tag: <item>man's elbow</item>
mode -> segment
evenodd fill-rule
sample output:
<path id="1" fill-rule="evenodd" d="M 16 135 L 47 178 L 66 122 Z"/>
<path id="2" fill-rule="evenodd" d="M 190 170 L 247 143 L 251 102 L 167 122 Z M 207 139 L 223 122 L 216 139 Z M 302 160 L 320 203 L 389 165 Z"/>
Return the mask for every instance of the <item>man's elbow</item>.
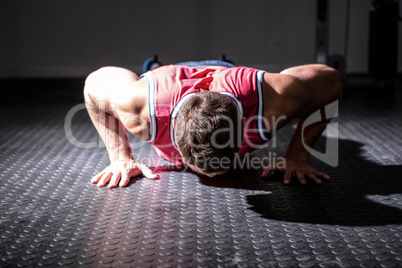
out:
<path id="1" fill-rule="evenodd" d="M 344 78 L 340 72 L 334 69 L 332 69 L 332 89 L 333 99 L 336 100 L 341 100 L 344 90 Z"/>
<path id="2" fill-rule="evenodd" d="M 105 68 L 103 67 L 89 74 L 85 80 L 83 91 L 85 102 L 95 104 L 97 104 L 100 97 L 101 91 L 100 93 L 100 88 L 102 81 L 102 70 Z"/>

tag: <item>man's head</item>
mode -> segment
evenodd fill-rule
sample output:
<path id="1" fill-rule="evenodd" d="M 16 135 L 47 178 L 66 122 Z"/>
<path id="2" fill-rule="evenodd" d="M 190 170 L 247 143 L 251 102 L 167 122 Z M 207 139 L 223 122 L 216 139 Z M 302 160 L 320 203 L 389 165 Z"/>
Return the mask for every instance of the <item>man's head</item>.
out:
<path id="1" fill-rule="evenodd" d="M 241 116 L 236 105 L 233 102 L 230 97 L 216 92 L 202 92 L 194 95 L 185 102 L 178 113 L 175 126 L 175 140 L 184 162 L 190 166 L 193 170 L 206 175 L 212 175 L 224 173 L 231 168 L 241 145 L 242 137 L 242 129 Z"/>

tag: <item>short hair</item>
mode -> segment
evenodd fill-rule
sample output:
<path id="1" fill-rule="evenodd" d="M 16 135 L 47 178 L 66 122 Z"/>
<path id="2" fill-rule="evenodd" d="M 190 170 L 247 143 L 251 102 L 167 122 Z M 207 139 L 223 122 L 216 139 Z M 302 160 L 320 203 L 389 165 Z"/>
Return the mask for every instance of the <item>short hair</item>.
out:
<path id="1" fill-rule="evenodd" d="M 241 120 L 241 116 L 236 106 L 230 97 L 216 92 L 200 92 L 192 96 L 184 103 L 179 112 L 176 119 L 175 132 L 175 138 L 176 144 L 183 158 L 183 161 L 196 167 L 197 171 L 204 173 L 225 172 L 232 167 L 241 145 L 242 137 Z"/>

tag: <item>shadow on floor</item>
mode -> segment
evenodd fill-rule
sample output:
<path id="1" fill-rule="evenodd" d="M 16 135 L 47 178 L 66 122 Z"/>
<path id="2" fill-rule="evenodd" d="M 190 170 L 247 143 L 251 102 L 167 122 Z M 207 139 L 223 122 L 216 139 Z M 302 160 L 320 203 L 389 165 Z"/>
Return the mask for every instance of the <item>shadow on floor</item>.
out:
<path id="1" fill-rule="evenodd" d="M 311 164 L 319 170 L 325 170 L 331 175 L 331 180 L 320 185 L 311 182 L 306 186 L 301 185 L 294 179 L 290 185 L 284 185 L 282 181 L 283 175 L 278 173 L 266 178 L 260 178 L 261 170 L 244 170 L 240 172 L 235 170 L 225 176 L 221 176 L 213 178 L 200 177 L 201 183 L 213 187 L 225 187 L 241 189 L 266 191 L 266 193 L 246 196 L 250 209 L 260 214 L 263 218 L 289 222 L 355 226 L 367 226 L 393 224 L 402 224 L 402 166 L 383 166 L 367 160 L 361 156 L 363 144 L 353 141 L 339 140 L 340 150 L 340 165 L 330 171 L 324 164 L 317 162 Z"/>

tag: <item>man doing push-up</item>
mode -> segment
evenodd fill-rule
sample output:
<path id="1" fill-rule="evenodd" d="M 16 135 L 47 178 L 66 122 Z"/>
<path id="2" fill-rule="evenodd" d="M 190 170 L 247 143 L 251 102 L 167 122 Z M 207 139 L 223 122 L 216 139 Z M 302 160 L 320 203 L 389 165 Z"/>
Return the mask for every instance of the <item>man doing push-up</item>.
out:
<path id="1" fill-rule="evenodd" d="M 302 130 L 302 126 L 306 118 L 314 112 L 341 98 L 343 91 L 342 77 L 337 71 L 325 65 L 313 64 L 288 68 L 279 73 L 271 73 L 246 67 L 201 66 L 192 67 L 177 65 L 162 66 L 145 73 L 140 77 L 129 70 L 117 67 L 104 67 L 90 74 L 86 80 L 84 93 L 87 109 L 91 119 L 105 144 L 110 158 L 110 165 L 91 179 L 99 186 L 105 186 L 108 182 L 108 187 L 125 186 L 129 183 L 130 178 L 141 174 L 149 179 L 155 179 L 159 176 L 146 166 L 135 161 L 126 134 L 126 130 L 153 145 L 159 156 L 179 164 L 185 164 L 198 173 L 213 177 L 227 172 L 233 165 L 236 158 L 254 150 L 270 140 L 272 134 L 293 120 L 298 118 L 298 124 L 286 152 L 283 165 L 279 166 L 271 165 L 263 167 L 262 177 L 268 175 L 271 170 L 279 169 L 284 172 L 284 183 L 288 184 L 294 176 L 304 185 L 308 179 L 320 184 L 323 179 L 329 179 L 328 175 L 313 168 L 307 162 L 309 153 L 305 145 L 313 146 L 325 129 L 330 120 L 322 120 Z"/>

